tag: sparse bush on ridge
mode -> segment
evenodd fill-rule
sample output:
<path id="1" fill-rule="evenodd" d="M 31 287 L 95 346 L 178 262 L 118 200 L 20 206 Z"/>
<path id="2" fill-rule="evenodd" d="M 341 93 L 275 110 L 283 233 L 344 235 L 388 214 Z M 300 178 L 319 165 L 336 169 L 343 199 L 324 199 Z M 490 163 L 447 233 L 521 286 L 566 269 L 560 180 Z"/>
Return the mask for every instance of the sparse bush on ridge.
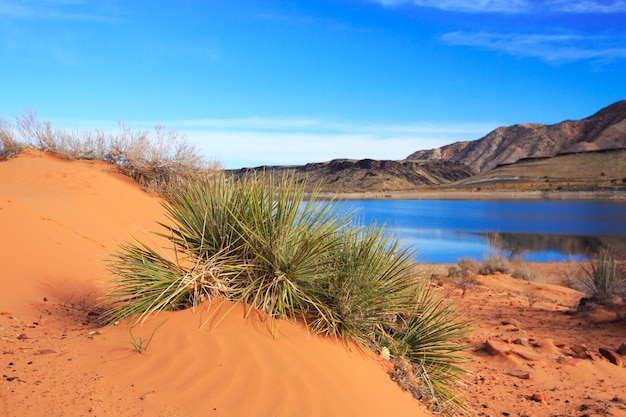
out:
<path id="1" fill-rule="evenodd" d="M 600 249 L 593 259 L 590 261 L 588 267 L 580 263 L 578 275 L 577 273 L 572 283 L 575 288 L 594 298 L 598 304 L 607 304 L 611 298 L 618 296 L 622 297 L 626 296 L 626 277 L 624 273 L 624 261 L 619 259 L 619 255 L 615 249 L 611 247 L 605 247 Z"/>
<path id="2" fill-rule="evenodd" d="M 457 263 L 461 271 L 467 271 L 471 273 L 472 274 L 476 274 L 479 272 L 480 268 L 480 263 L 474 259 L 470 258 L 461 258 Z"/>
<path id="3" fill-rule="evenodd" d="M 482 275 L 489 275 L 497 273 L 509 274 L 512 270 L 511 262 L 507 259 L 499 255 L 490 255 L 484 259 L 478 272 Z"/>
<path id="4" fill-rule="evenodd" d="M 205 163 L 197 148 L 190 144 L 175 131 L 156 126 L 153 133 L 146 131 L 133 131 L 121 123 L 119 134 L 107 134 L 99 130 L 72 131 L 52 127 L 49 121 L 40 121 L 31 113 L 26 113 L 12 123 L 4 119 L 0 119 L 0 157 L 11 158 L 30 146 L 39 150 L 51 152 L 64 159 L 102 160 L 116 164 L 120 171 L 134 179 L 141 186 L 162 194 L 167 194 L 170 188 L 206 171 L 220 169 L 219 163 Z"/>
<path id="5" fill-rule="evenodd" d="M 416 275 L 411 251 L 400 248 L 398 241 L 381 227 L 360 225 L 353 222 L 354 213 L 343 210 L 339 201 L 316 201 L 317 192 L 305 194 L 305 184 L 297 184 L 291 177 L 275 181 L 272 177 L 248 175 L 237 181 L 222 174 L 191 181 L 174 189 L 164 206 L 170 220 L 159 234 L 173 247 L 163 250 L 155 250 L 139 242 L 122 246 L 108 265 L 117 276 L 114 287 L 106 300 L 110 308 L 104 317 L 110 322 L 137 315 L 137 321 L 158 310 L 196 306 L 204 300 L 216 297 L 245 303 L 260 310 L 271 319 L 275 332 L 280 319 L 303 320 L 311 331 L 344 339 L 377 351 L 386 348 L 397 358 L 407 358 L 417 379 L 424 382 L 421 391 L 430 394 L 441 407 L 461 406 L 453 392 L 462 371 L 457 365 L 463 358 L 456 353 L 465 347 L 457 342 L 467 330 L 467 325 L 442 298 L 431 292 L 429 281 Z"/>
<path id="6" fill-rule="evenodd" d="M 532 269 L 526 264 L 520 264 L 515 267 L 511 275 L 514 278 L 539 283 L 545 281 L 540 273 Z"/>
<path id="7" fill-rule="evenodd" d="M 480 262 L 470 258 L 461 258 L 457 263 L 458 266 L 450 267 L 454 268 L 455 278 L 460 278 L 458 284 L 462 290 L 462 296 L 464 296 L 469 288 L 473 288 L 476 283 L 477 283 L 476 276 L 479 272 L 481 268 Z"/>

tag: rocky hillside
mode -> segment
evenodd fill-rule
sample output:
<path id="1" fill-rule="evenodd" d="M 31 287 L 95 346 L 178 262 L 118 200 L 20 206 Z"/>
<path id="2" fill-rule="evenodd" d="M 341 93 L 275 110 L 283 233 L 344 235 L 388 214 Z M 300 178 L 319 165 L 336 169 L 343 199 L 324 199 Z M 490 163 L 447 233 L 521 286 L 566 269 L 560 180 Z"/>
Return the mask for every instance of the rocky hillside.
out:
<path id="1" fill-rule="evenodd" d="M 278 176 L 291 174 L 302 180 L 306 179 L 309 185 L 319 184 L 322 192 L 340 192 L 344 193 L 369 191 L 374 192 L 412 190 L 429 186 L 438 186 L 470 177 L 473 173 L 463 165 L 454 161 L 413 161 L 373 160 L 369 159 L 361 160 L 336 159 L 329 162 L 311 163 L 300 166 L 263 166 L 255 168 L 249 168 L 232 171 L 237 177 L 252 171 L 263 171 Z"/>
<path id="2" fill-rule="evenodd" d="M 520 124 L 496 129 L 483 138 L 472 141 L 458 142 L 435 149 L 419 151 L 408 156 L 406 160 L 448 160 L 460 162 L 468 167 L 476 173 L 488 171 L 499 165 L 513 163 L 523 158 L 550 157 L 562 153 L 588 151 L 607 149 L 626 148 L 626 99 L 606 107 L 588 118 L 580 120 L 569 120 L 553 125 L 531 124 Z"/>

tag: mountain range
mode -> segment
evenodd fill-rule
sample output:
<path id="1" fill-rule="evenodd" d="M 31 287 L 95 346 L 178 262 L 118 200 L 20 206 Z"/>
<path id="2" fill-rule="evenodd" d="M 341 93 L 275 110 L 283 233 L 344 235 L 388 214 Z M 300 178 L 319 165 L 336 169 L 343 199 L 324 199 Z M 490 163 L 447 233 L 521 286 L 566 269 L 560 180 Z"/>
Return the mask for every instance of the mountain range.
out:
<path id="1" fill-rule="evenodd" d="M 476 173 L 488 171 L 500 165 L 513 163 L 525 158 L 552 157 L 559 154 L 600 150 L 626 148 L 626 99 L 609 106 L 582 120 L 567 120 L 553 125 L 535 124 L 517 124 L 505 127 L 499 127 L 482 138 L 475 140 L 458 142 L 435 149 L 418 151 L 408 156 L 406 160 L 450 160 L 460 162 Z"/>
<path id="2" fill-rule="evenodd" d="M 251 172 L 263 171 L 278 176 L 291 175 L 319 186 L 321 191 L 333 193 L 398 192 L 445 189 L 476 190 L 476 184 L 487 184 L 490 190 L 513 190 L 517 191 L 538 190 L 626 190 L 626 99 L 613 104 L 582 120 L 568 120 L 552 125 L 526 123 L 500 127 L 479 139 L 453 143 L 439 148 L 414 152 L 405 159 L 396 161 L 367 159 L 363 160 L 337 159 L 330 161 L 294 166 L 264 166 L 231 171 L 236 177 Z"/>

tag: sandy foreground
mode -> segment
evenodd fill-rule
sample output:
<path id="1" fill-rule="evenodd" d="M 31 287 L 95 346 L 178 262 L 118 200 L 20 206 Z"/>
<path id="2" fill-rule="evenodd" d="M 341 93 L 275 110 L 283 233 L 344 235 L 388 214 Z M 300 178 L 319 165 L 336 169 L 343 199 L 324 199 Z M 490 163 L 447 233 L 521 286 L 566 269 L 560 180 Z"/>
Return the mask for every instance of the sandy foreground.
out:
<path id="1" fill-rule="evenodd" d="M 110 276 L 105 267 L 106 257 L 131 236 L 146 241 L 156 238 L 148 232 L 158 230 L 157 221 L 165 221 L 160 199 L 145 192 L 104 162 L 66 162 L 47 154 L 30 151 L 14 159 L 0 163 L 0 265 L 0 416 L 428 416 L 424 405 L 399 388 L 389 377 L 390 364 L 369 352 L 326 338 L 310 335 L 300 323 L 281 322 L 277 338 L 273 338 L 267 323 L 256 313 L 245 319 L 243 306 L 239 305 L 226 315 L 232 304 L 203 305 L 194 311 L 160 313 L 138 326 L 129 321 L 105 328 L 98 327 L 98 299 L 105 293 Z M 469 371 L 463 393 L 471 410 L 468 415 L 493 416 L 626 416 L 626 368 L 611 363 L 599 354 L 600 347 L 615 351 L 626 339 L 626 322 L 614 321 L 619 313 L 602 311 L 573 314 L 582 294 L 559 285 L 571 265 L 547 264 L 537 265 L 547 284 L 537 284 L 513 279 L 505 275 L 482 277 L 463 294 L 456 281 L 442 279 L 435 288 L 448 296 L 474 323 L 466 367 Z M 141 354 L 133 348 L 132 340 L 148 346 Z"/>

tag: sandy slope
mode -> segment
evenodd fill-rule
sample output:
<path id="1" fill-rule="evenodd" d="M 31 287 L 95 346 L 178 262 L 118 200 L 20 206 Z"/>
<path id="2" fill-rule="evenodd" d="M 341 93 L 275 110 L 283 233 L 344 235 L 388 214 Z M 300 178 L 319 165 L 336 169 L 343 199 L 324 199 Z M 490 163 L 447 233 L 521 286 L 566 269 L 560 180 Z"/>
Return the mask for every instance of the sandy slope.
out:
<path id="1" fill-rule="evenodd" d="M 225 316 L 215 304 L 208 313 L 206 305 L 196 310 L 161 314 L 132 329 L 132 335 L 146 342 L 155 328 L 161 324 L 145 353 L 132 350 L 130 322 L 101 329 L 96 325 L 96 300 L 104 292 L 107 275 L 103 260 L 131 235 L 144 240 L 151 238 L 147 230 L 155 230 L 157 220 L 164 220 L 159 199 L 140 190 L 136 185 L 102 162 L 68 162 L 32 150 L 17 158 L 0 163 L 0 266 L 0 371 L 0 415 L 9 416 L 282 416 L 423 416 L 422 405 L 397 387 L 386 374 L 389 365 L 369 353 L 347 348 L 339 342 L 309 335 L 301 325 L 282 322 L 279 335 L 275 340 L 256 313 L 244 320 L 242 305 Z M 215 320 L 225 317 L 215 328 Z"/>

